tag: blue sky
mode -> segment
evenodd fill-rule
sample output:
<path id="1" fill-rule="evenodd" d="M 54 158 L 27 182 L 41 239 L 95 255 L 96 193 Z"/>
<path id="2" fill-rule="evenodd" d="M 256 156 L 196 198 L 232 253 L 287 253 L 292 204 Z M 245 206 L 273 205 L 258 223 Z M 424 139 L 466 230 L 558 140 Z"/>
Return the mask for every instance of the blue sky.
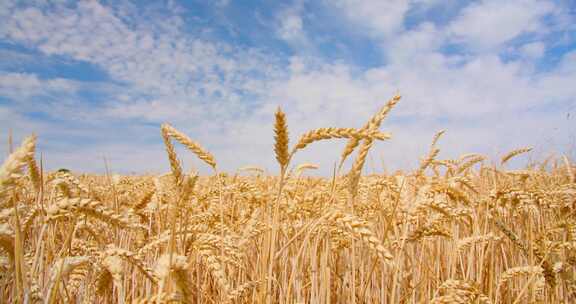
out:
<path id="1" fill-rule="evenodd" d="M 394 138 L 374 146 L 367 167 L 368 172 L 413 167 L 427 150 L 435 131 L 447 129 L 441 144 L 441 157 L 453 157 L 473 151 L 493 157 L 517 147 L 534 146 L 533 158 L 543 158 L 553 153 L 576 156 L 576 2 L 569 0 L 493 0 L 477 1 L 429 0 L 165 1 L 4 1 L 0 1 L 0 142 L 6 143 L 10 128 L 17 142 L 32 131 L 39 135 L 39 151 L 48 170 L 63 167 L 80 171 L 103 172 L 105 156 L 115 172 L 161 172 L 169 170 L 159 131 L 160 124 L 168 121 L 213 152 L 222 170 L 231 171 L 250 164 L 277 171 L 273 155 L 273 111 L 280 105 L 287 114 L 292 141 L 307 130 L 320 127 L 359 127 L 397 91 L 404 97 L 382 126 Z M 319 163 L 322 172 L 329 172 L 345 143 L 337 142 L 315 144 L 296 157 L 295 162 Z M 179 150 L 186 167 L 208 172 L 207 168 L 184 150 Z M 5 157 L 7 148 L 2 143 L 0 156 Z"/>

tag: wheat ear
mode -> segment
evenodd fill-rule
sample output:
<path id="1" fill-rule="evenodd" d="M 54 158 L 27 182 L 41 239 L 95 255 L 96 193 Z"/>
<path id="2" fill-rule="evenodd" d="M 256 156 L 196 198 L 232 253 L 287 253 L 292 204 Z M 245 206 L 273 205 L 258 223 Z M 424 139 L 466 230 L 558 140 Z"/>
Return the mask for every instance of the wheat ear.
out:
<path id="1" fill-rule="evenodd" d="M 173 175 L 177 185 L 181 185 L 183 178 L 183 171 L 180 162 L 177 157 L 175 149 L 171 141 L 169 134 L 162 127 L 162 135 L 163 139 L 168 155 L 170 165 L 172 174 Z"/>
<path id="2" fill-rule="evenodd" d="M 1 224 L 0 227 L 0 248 L 2 248 L 9 256 L 12 263 L 14 262 L 14 255 L 15 249 L 14 251 L 15 244 L 14 231 L 10 228 L 8 224 Z"/>
<path id="3" fill-rule="evenodd" d="M 372 139 L 365 140 L 360 149 L 357 157 L 348 175 L 348 183 L 349 191 L 354 198 L 356 195 L 363 167 L 368 153 L 373 143 Z"/>
<path id="4" fill-rule="evenodd" d="M 34 157 L 36 139 L 36 135 L 31 135 L 25 139 L 19 148 L 8 156 L 8 157 L 0 168 L 0 200 L 4 197 L 9 188 L 13 187 L 16 179 L 22 168 L 27 164 L 27 160 Z"/>
<path id="5" fill-rule="evenodd" d="M 193 303 L 191 286 L 194 286 L 189 277 L 188 270 L 189 265 L 185 256 L 173 255 L 171 258 L 169 254 L 165 254 L 159 258 L 156 265 L 155 274 L 159 277 L 161 286 L 165 286 L 167 278 L 171 277 L 175 280 L 176 285 L 182 296 L 181 299 L 182 303 Z"/>
<path id="6" fill-rule="evenodd" d="M 501 159 L 501 165 L 503 165 L 511 159 L 521 154 L 529 152 L 533 149 L 529 147 L 527 148 L 522 148 L 511 151 L 504 155 Z"/>
<path id="7" fill-rule="evenodd" d="M 335 138 L 345 138 L 352 139 L 350 138 L 377 140 L 384 140 L 392 138 L 389 133 L 385 133 L 374 130 L 364 131 L 351 128 L 320 128 L 318 129 L 312 130 L 302 135 L 298 142 L 291 152 L 292 155 L 299 150 L 303 149 L 308 145 L 316 141 Z"/>
<path id="8" fill-rule="evenodd" d="M 275 142 L 274 149 L 277 160 L 281 167 L 284 171 L 288 163 L 290 157 L 288 151 L 289 147 L 289 138 L 286 117 L 283 111 L 279 107 L 275 114 L 274 134 Z"/>
<path id="9" fill-rule="evenodd" d="M 333 210 L 327 218 L 329 221 L 337 223 L 354 235 L 358 237 L 371 249 L 372 249 L 383 262 L 388 262 L 393 259 L 392 254 L 384 247 L 382 243 L 370 229 L 369 230 L 366 223 L 353 215 L 345 213 L 339 210 Z"/>
<path id="10" fill-rule="evenodd" d="M 375 130 L 379 128 L 382 122 L 394 106 L 400 101 L 401 97 L 400 95 L 395 95 L 381 108 L 379 112 L 374 115 L 360 130 L 362 131 Z M 356 138 L 350 138 L 343 152 L 342 151 L 339 167 L 340 168 L 346 159 L 354 150 L 360 143 L 360 139 Z"/>
<path id="11" fill-rule="evenodd" d="M 202 160 L 210 166 L 216 171 L 216 162 L 213 156 L 208 152 L 199 144 L 188 137 L 188 136 L 172 127 L 172 126 L 166 123 L 162 125 L 162 132 L 167 135 L 172 137 L 183 145 L 188 149 L 193 152 L 196 156 Z"/>

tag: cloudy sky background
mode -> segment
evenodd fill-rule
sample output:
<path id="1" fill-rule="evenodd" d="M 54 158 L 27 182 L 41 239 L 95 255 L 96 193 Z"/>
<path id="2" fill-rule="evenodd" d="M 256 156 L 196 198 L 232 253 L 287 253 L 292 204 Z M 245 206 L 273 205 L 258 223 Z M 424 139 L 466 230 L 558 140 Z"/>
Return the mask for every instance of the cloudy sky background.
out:
<path id="1" fill-rule="evenodd" d="M 440 143 L 441 159 L 473 151 L 494 157 L 517 147 L 534 146 L 533 158 L 541 160 L 552 153 L 576 155 L 576 2 L 569 0 L 487 0 L 483 1 L 425 0 L 167 1 L 73 1 L 0 1 L 0 156 L 6 157 L 8 130 L 12 128 L 16 143 L 32 131 L 39 135 L 39 151 L 48 170 L 63 167 L 81 171 L 104 172 L 104 155 L 116 172 L 163 172 L 169 169 L 158 126 L 167 121 L 213 152 L 221 169 L 228 171 L 250 164 L 277 171 L 273 153 L 273 113 L 278 105 L 285 110 L 293 143 L 306 130 L 321 127 L 359 127 L 397 91 L 404 97 L 380 128 L 393 133 L 393 139 L 374 146 L 367 165 L 368 172 L 414 167 L 437 130 L 448 130 Z M 345 143 L 339 141 L 311 145 L 295 161 L 321 164 L 320 174 L 330 172 Z M 179 153 L 187 168 L 194 167 L 208 173 L 207 167 L 183 150 Z"/>

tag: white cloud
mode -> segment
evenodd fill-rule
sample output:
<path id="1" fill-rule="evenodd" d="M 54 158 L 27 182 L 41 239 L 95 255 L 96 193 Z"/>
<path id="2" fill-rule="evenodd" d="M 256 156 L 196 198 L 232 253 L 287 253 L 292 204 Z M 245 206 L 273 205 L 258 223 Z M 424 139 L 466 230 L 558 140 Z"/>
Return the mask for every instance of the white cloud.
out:
<path id="1" fill-rule="evenodd" d="M 444 31 L 440 30 L 432 23 L 425 22 L 420 24 L 414 29 L 402 32 L 402 34 L 395 38 L 384 42 L 383 45 L 383 49 L 386 50 L 387 57 L 390 61 L 395 63 L 404 62 L 408 62 L 425 54 L 430 54 L 438 51 L 438 50 L 444 43 L 446 35 Z"/>
<path id="2" fill-rule="evenodd" d="M 24 73 L 0 73 L 0 96 L 4 96 L 12 99 L 17 102 L 22 101 L 33 96 L 55 94 L 70 94 L 75 92 L 78 88 L 77 82 L 65 79 L 59 78 L 43 80 L 38 78 L 38 76 L 34 74 Z"/>
<path id="3" fill-rule="evenodd" d="M 249 52 L 223 44 L 188 37 L 181 30 L 178 22 L 166 23 L 162 20 L 139 20 L 139 16 L 125 15 L 121 19 L 113 9 L 92 1 L 78 3 L 76 8 L 68 8 L 60 6 L 45 12 L 35 8 L 16 10 L 6 22 L 3 33 L 5 37 L 13 41 L 34 46 L 48 55 L 66 55 L 78 60 L 86 61 L 98 65 L 114 79 L 128 83 L 141 92 L 149 95 L 172 96 L 176 95 L 185 96 L 192 100 L 204 98 L 214 99 L 233 98 L 237 91 L 250 83 L 244 73 L 269 73 L 265 58 L 254 52 Z M 146 25 L 152 22 L 157 26 L 152 28 Z"/>
<path id="4" fill-rule="evenodd" d="M 370 34 L 377 36 L 392 34 L 403 28 L 404 15 L 409 9 L 410 0 L 391 0 L 387 1 L 375 0 L 336 0 L 327 2 L 340 10 L 348 18 L 368 30 Z"/>
<path id="5" fill-rule="evenodd" d="M 216 7 L 223 8 L 221 7 L 226 7 L 230 4 L 230 0 L 216 0 L 218 1 L 214 1 Z"/>
<path id="6" fill-rule="evenodd" d="M 524 56 L 530 59 L 537 59 L 543 56 L 546 50 L 546 47 L 544 43 L 540 42 L 533 42 L 524 45 L 520 47 L 519 52 Z"/>
<path id="7" fill-rule="evenodd" d="M 338 0 L 327 3 L 336 8 L 352 22 L 358 30 L 356 33 L 371 36 L 381 40 L 384 53 L 388 54 L 391 45 L 401 45 L 406 54 L 401 57 L 406 58 L 415 51 L 422 52 L 428 51 L 430 46 L 437 47 L 442 46 L 448 43 L 461 45 L 465 47 L 467 52 L 491 52 L 498 51 L 501 46 L 524 35 L 529 35 L 540 38 L 554 31 L 573 29 L 573 19 L 563 6 L 553 1 L 541 0 L 519 0 L 503 1 L 493 0 L 471 1 L 465 6 L 462 1 L 456 6 L 454 1 L 416 0 L 381 1 L 366 0 L 359 1 Z M 441 22 L 437 20 L 433 21 L 425 15 L 431 13 L 430 9 L 434 8 L 438 9 L 445 6 L 456 12 L 456 17 Z M 407 16 L 417 12 L 417 18 L 410 20 L 411 24 L 405 24 Z M 458 6 L 464 6 L 461 10 L 457 10 Z"/>
<path id="8" fill-rule="evenodd" d="M 279 31 L 279 36 L 283 39 L 287 41 L 301 40 L 304 34 L 303 31 L 303 22 L 301 16 L 294 12 L 288 12 L 281 15 L 280 20 L 281 25 Z"/>
<path id="9" fill-rule="evenodd" d="M 288 44 L 295 53 L 302 54 L 314 54 L 318 52 L 313 42 L 313 37 L 310 37 L 305 26 L 305 9 L 303 0 L 298 0 L 290 5 L 285 7 L 278 12 L 275 17 L 276 36 Z"/>
<path id="10" fill-rule="evenodd" d="M 532 33 L 538 33 L 546 31 L 546 25 L 543 20 L 545 16 L 554 13 L 556 9 L 553 2 L 536 0 L 519 0 L 507 1 L 485 0 L 477 3 L 473 3 L 466 7 L 456 19 L 452 21 L 448 28 L 454 41 L 465 44 L 471 47 L 482 50 L 491 49 L 498 47 L 507 42 L 523 34 Z"/>

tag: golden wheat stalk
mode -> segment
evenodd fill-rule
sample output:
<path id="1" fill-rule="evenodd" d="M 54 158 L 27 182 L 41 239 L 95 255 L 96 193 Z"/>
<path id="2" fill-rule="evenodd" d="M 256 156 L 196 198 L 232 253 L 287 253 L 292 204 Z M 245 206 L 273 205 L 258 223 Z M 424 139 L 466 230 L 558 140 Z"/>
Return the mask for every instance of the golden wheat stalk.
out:
<path id="1" fill-rule="evenodd" d="M 350 214 L 348 214 L 338 210 L 333 210 L 326 219 L 330 222 L 334 222 L 340 225 L 354 235 L 358 237 L 371 249 L 372 249 L 383 262 L 390 262 L 393 258 L 392 254 L 384 247 L 382 243 L 367 226 L 365 222 Z"/>
<path id="2" fill-rule="evenodd" d="M 298 165 L 295 170 L 296 174 L 296 175 L 300 175 L 304 170 L 314 170 L 319 168 L 319 166 L 315 164 L 309 163 L 305 163 Z"/>
<path id="3" fill-rule="evenodd" d="M 391 138 L 391 134 L 377 131 L 363 131 L 351 128 L 319 128 L 308 132 L 301 136 L 298 142 L 291 152 L 291 156 L 299 150 L 303 149 L 308 145 L 314 142 L 327 139 L 340 138 L 345 138 L 349 139 L 354 138 L 359 139 L 386 140 Z"/>
<path id="4" fill-rule="evenodd" d="M 0 248 L 1 248 L 7 253 L 10 258 L 10 262 L 13 263 L 14 261 L 15 243 L 14 232 L 10 227 L 8 224 L 0 224 Z"/>
<path id="5" fill-rule="evenodd" d="M 438 155 L 440 151 L 439 149 L 435 147 L 440 138 L 445 132 L 445 130 L 441 130 L 436 133 L 433 138 L 432 143 L 431 143 L 429 152 L 426 157 L 421 160 L 419 167 L 417 171 L 416 176 L 422 176 L 425 170 L 433 163 L 435 159 Z"/>
<path id="6" fill-rule="evenodd" d="M 500 277 L 499 284 L 502 285 L 511 280 L 514 278 L 522 276 L 531 275 L 539 275 L 543 276 L 543 271 L 542 267 L 538 266 L 521 266 L 519 267 L 513 267 L 508 269 L 503 273 L 502 273 Z"/>
<path id="7" fill-rule="evenodd" d="M 470 157 L 463 163 L 459 165 L 458 169 L 457 170 L 457 174 L 460 174 L 465 172 L 470 168 L 478 163 L 479 163 L 485 160 L 485 157 L 481 155 L 477 155 L 479 156 Z"/>
<path id="8" fill-rule="evenodd" d="M 56 260 L 53 264 L 51 269 L 51 273 L 45 294 L 52 295 L 56 292 L 56 288 L 58 288 L 58 282 L 62 280 L 59 278 L 65 278 L 76 268 L 86 264 L 90 261 L 90 258 L 86 256 L 76 256 L 72 257 L 68 257 Z"/>
<path id="9" fill-rule="evenodd" d="M 198 143 L 189 138 L 188 136 L 166 123 L 161 126 L 162 132 L 166 136 L 172 137 L 183 145 L 189 150 L 215 170 L 216 170 L 216 162 L 213 156 L 208 152 Z"/>
<path id="10" fill-rule="evenodd" d="M 264 169 L 261 168 L 256 166 L 244 166 L 237 169 L 239 170 L 237 171 L 257 172 L 255 173 L 262 174 L 264 173 Z"/>
<path id="11" fill-rule="evenodd" d="M 382 122 L 395 105 L 400 101 L 401 95 L 396 95 L 390 99 L 360 130 L 361 131 L 377 130 L 380 126 Z M 360 142 L 360 138 L 350 138 L 348 141 L 346 146 L 342 153 L 340 162 L 339 167 L 340 168 L 346 159 L 354 150 L 358 146 Z"/>
<path id="12" fill-rule="evenodd" d="M 466 281 L 462 280 L 457 280 L 451 279 L 442 283 L 438 291 L 445 295 L 436 297 L 430 302 L 436 304 L 457 304 L 478 303 L 482 303 L 486 304 L 491 303 L 490 299 L 485 295 L 481 292 L 478 289 L 473 282 Z"/>
<path id="13" fill-rule="evenodd" d="M 287 166 L 290 158 L 288 150 L 289 148 L 289 137 L 287 124 L 285 115 L 279 106 L 275 114 L 274 133 L 275 142 L 274 149 L 277 161 L 280 165 L 282 172 Z"/>
<path id="14" fill-rule="evenodd" d="M 362 171 L 367 155 L 369 151 L 372 146 L 373 140 L 371 139 L 366 139 L 360 149 L 357 157 L 354 162 L 353 166 L 348 174 L 348 188 L 352 196 L 355 197 L 356 195 Z"/>
<path id="15" fill-rule="evenodd" d="M 502 156 L 500 163 L 502 166 L 506 163 L 511 159 L 521 154 L 529 152 L 533 149 L 529 147 L 527 148 L 522 148 L 514 150 L 513 150 Z"/>
<path id="16" fill-rule="evenodd" d="M 489 234 L 471 236 L 460 239 L 457 242 L 457 251 L 461 252 L 466 250 L 470 248 L 472 246 L 477 244 L 481 244 L 493 241 L 495 242 L 501 240 L 501 238 L 491 233 L 487 233 Z"/>
<path id="17" fill-rule="evenodd" d="M 15 186 L 15 182 L 18 177 L 21 170 L 27 163 L 29 159 L 34 157 L 36 139 L 36 135 L 31 135 L 24 140 L 19 148 L 8 156 L 0 168 L 0 205 L 2 205 L 2 199 L 10 188 Z"/>
<path id="18" fill-rule="evenodd" d="M 128 262 L 136 268 L 150 280 L 150 281 L 155 282 L 157 281 L 157 278 L 153 276 L 153 271 L 145 265 L 145 263 L 141 257 L 136 253 L 129 250 L 118 248 L 112 245 L 113 246 L 108 246 L 102 254 L 105 256 L 117 256 Z"/>
<path id="19" fill-rule="evenodd" d="M 122 260 L 119 256 L 113 255 L 105 255 L 101 262 L 101 264 L 106 271 L 107 271 L 112 282 L 112 285 L 117 291 L 119 299 L 124 297 L 124 288 L 122 283 L 124 274 Z"/>
<path id="20" fill-rule="evenodd" d="M 574 171 L 574 169 L 570 161 L 566 155 L 563 155 L 562 159 L 563 159 L 566 169 L 569 180 L 571 183 L 576 183 L 576 177 Z"/>
<path id="21" fill-rule="evenodd" d="M 185 256 L 174 255 L 170 257 L 169 253 L 158 258 L 155 271 L 156 276 L 160 279 L 160 285 L 163 286 L 167 283 L 168 278 L 172 277 L 176 286 L 181 294 L 180 301 L 183 303 L 193 303 L 192 296 L 192 290 L 191 288 L 193 285 L 190 279 L 188 271 L 189 265 Z"/>
<path id="22" fill-rule="evenodd" d="M 26 159 L 29 173 L 30 179 L 34 188 L 36 192 L 40 191 L 42 184 L 41 178 L 41 174 L 33 155 L 29 155 Z"/>
<path id="23" fill-rule="evenodd" d="M 177 185 L 181 184 L 183 180 L 183 170 L 177 156 L 174 146 L 171 141 L 169 134 L 162 129 L 162 135 L 165 147 L 168 155 L 171 171 Z"/>

